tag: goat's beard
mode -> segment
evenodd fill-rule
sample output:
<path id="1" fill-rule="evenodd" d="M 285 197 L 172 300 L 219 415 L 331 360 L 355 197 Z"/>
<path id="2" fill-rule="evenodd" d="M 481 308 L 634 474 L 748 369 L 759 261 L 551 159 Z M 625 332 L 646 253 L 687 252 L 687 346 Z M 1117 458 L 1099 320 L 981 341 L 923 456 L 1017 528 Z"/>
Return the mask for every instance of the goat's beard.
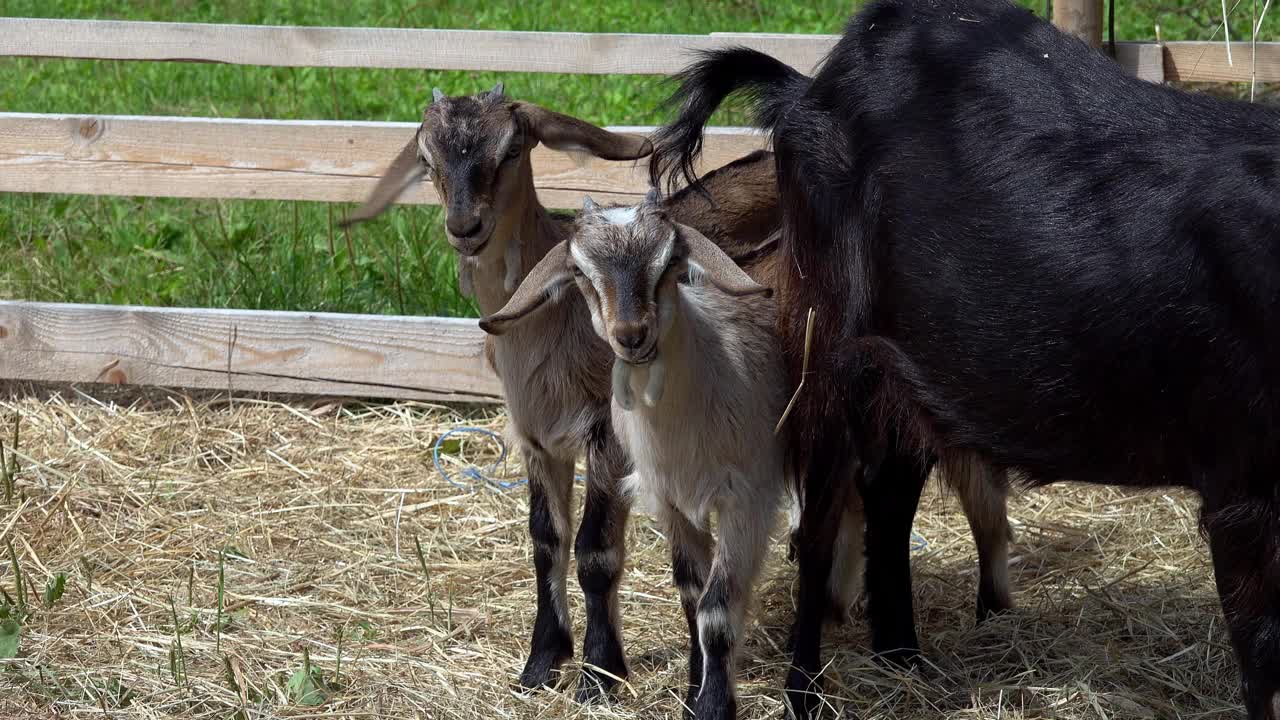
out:
<path id="1" fill-rule="evenodd" d="M 616 356 L 612 371 L 612 382 L 614 398 L 624 410 L 630 411 L 635 408 L 635 397 L 632 385 L 633 375 L 644 374 L 638 379 L 644 382 L 644 388 L 640 396 L 647 407 L 655 407 L 663 395 L 665 380 L 665 364 L 660 354 L 650 362 L 642 366 L 635 366 Z"/>

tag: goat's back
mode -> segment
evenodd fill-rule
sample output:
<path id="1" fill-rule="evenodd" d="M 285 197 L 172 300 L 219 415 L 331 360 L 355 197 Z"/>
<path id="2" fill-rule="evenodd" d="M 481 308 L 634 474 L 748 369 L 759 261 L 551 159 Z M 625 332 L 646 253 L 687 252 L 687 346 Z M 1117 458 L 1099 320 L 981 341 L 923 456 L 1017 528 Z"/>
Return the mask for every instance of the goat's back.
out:
<path id="1" fill-rule="evenodd" d="M 1204 469 L 1225 464 L 1245 470 L 1276 458 L 1280 359 L 1280 247 L 1273 238 L 1280 227 L 1280 115 L 1273 109 L 1193 95 L 1136 80 L 1097 52 L 1003 0 L 887 0 L 860 12 L 804 97 L 775 128 L 784 221 L 782 283 L 792 298 L 782 325 L 794 366 L 801 349 L 806 308 L 818 308 L 813 367 L 844 390 L 811 403 L 851 402 L 850 378 L 865 368 L 869 355 L 846 352 L 856 336 L 881 335 L 895 348 L 871 358 L 904 379 L 944 444 L 984 448 L 998 464 L 1025 467 L 1035 479 L 1195 484 Z"/>

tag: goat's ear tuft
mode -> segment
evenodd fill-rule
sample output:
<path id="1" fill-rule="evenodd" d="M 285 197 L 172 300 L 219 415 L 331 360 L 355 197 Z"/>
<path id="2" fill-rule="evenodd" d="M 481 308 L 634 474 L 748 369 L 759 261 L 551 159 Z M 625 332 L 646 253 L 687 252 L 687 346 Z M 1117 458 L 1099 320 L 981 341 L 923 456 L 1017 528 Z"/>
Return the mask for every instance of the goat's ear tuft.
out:
<path id="1" fill-rule="evenodd" d="M 656 187 L 651 187 L 645 196 L 644 201 L 647 204 L 653 206 L 657 206 L 661 204 L 661 195 L 660 190 Z"/>
<path id="2" fill-rule="evenodd" d="M 605 160 L 633 160 L 648 156 L 654 149 L 647 138 L 636 135 L 613 133 L 576 118 L 551 111 L 527 102 L 515 102 L 514 110 L 532 136 L 554 150 L 565 152 L 584 151 Z"/>
<path id="3" fill-rule="evenodd" d="M 386 210 L 402 193 L 426 174 L 427 168 L 420 156 L 416 132 L 413 138 L 401 150 L 393 160 L 365 202 L 351 215 L 338 225 L 344 228 L 371 219 Z"/>
<path id="4" fill-rule="evenodd" d="M 689 251 L 688 260 L 701 271 L 701 276 L 723 292 L 733 296 L 743 296 L 763 293 L 766 297 L 772 296 L 772 289 L 757 283 L 749 276 L 726 254 L 717 246 L 695 229 L 678 223 L 676 226 Z"/>
<path id="5" fill-rule="evenodd" d="M 504 96 L 504 84 L 502 81 L 498 81 L 494 87 L 489 93 L 490 98 L 500 98 Z"/>
<path id="6" fill-rule="evenodd" d="M 432 89 L 432 101 L 437 102 L 445 99 L 445 95 L 438 86 Z"/>
<path id="7" fill-rule="evenodd" d="M 519 285 L 510 299 L 501 310 L 480 320 L 479 325 L 484 331 L 492 335 L 502 335 L 512 326 L 548 301 L 556 297 L 572 280 L 572 275 L 567 265 L 569 254 L 567 241 L 562 241 L 551 249 L 534 267 Z"/>
<path id="8" fill-rule="evenodd" d="M 584 195 L 583 202 L 583 212 L 595 212 L 599 209 L 597 204 L 588 196 Z"/>

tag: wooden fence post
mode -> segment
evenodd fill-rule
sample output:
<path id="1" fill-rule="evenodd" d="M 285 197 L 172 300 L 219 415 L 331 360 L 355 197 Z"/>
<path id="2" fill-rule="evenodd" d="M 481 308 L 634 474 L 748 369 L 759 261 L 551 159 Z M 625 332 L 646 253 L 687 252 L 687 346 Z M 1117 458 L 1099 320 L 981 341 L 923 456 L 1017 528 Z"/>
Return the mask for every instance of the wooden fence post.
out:
<path id="1" fill-rule="evenodd" d="M 1053 21 L 1059 28 L 1084 40 L 1094 47 L 1100 47 L 1102 43 L 1104 0 L 1053 0 Z"/>

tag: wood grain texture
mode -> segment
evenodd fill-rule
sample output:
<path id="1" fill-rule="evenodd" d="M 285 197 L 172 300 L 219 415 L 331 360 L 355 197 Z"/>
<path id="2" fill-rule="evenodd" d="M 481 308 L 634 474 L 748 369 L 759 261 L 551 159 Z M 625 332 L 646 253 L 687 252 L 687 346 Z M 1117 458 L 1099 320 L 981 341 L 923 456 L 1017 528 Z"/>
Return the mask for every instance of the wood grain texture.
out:
<path id="1" fill-rule="evenodd" d="M 741 44 L 767 53 L 804 72 L 810 72 L 834 44 L 839 36 L 754 33 L 711 33 L 706 35 L 544 32 L 414 29 L 309 27 L 16 18 L 0 18 L 0 56 L 15 56 L 164 61 L 190 61 L 272 66 L 403 68 L 594 74 L 669 74 L 682 69 L 692 58 L 693 51 Z M 1152 68 L 1126 64 L 1126 68 L 1144 79 L 1161 82 L 1162 76 L 1138 74 Z"/>
<path id="2" fill-rule="evenodd" d="M 443 318 L 203 309 L 179 309 L 0 301 L 0 379 L 37 381 L 122 384 L 445 401 L 497 402 L 502 395 L 499 382 L 483 363 L 483 333 L 474 320 Z"/>
<path id="3" fill-rule="evenodd" d="M 1197 82 L 1249 82 L 1254 75 L 1255 66 L 1253 49 L 1250 42 L 1231 42 L 1231 62 L 1228 63 L 1226 44 L 1222 42 L 1173 42 L 1164 45 L 1164 63 L 1166 79 L 1172 81 Z M 1256 79 L 1260 82 L 1280 82 L 1280 43 L 1270 42 L 1258 42 L 1256 49 Z"/>
<path id="4" fill-rule="evenodd" d="M 370 193 L 381 173 L 414 132 L 414 123 L 289 121 L 115 116 L 85 116 L 0 113 L 0 191 L 172 197 L 360 202 Z M 532 157 L 539 197 L 547 207 L 578 208 L 586 191 L 599 201 L 624 202 L 641 199 L 647 189 L 647 163 L 590 160 L 585 163 L 539 145 Z M 702 167 L 709 170 L 766 145 L 765 137 L 747 128 L 715 128 L 708 134 Z M 439 201 L 431 184 L 423 182 L 404 195 L 402 203 L 435 203 Z M 653 128 L 612 128 L 622 132 L 649 133 Z"/>
<path id="5" fill-rule="evenodd" d="M 1100 47 L 1102 40 L 1103 16 L 1104 4 L 1103 0 L 1054 0 L 1052 7 L 1052 15 L 1053 23 L 1064 31 L 1077 37 L 1095 47 Z"/>
<path id="6" fill-rule="evenodd" d="M 676 71 L 690 60 L 690 51 L 744 44 L 767 52 L 804 71 L 811 69 L 836 41 L 836 36 L 740 33 L 713 33 L 708 35 L 553 32 L 282 26 L 16 18 L 0 18 L 0 56 L 15 56 L 167 61 L 190 61 L 272 66 L 403 68 L 597 74 L 666 74 Z"/>

